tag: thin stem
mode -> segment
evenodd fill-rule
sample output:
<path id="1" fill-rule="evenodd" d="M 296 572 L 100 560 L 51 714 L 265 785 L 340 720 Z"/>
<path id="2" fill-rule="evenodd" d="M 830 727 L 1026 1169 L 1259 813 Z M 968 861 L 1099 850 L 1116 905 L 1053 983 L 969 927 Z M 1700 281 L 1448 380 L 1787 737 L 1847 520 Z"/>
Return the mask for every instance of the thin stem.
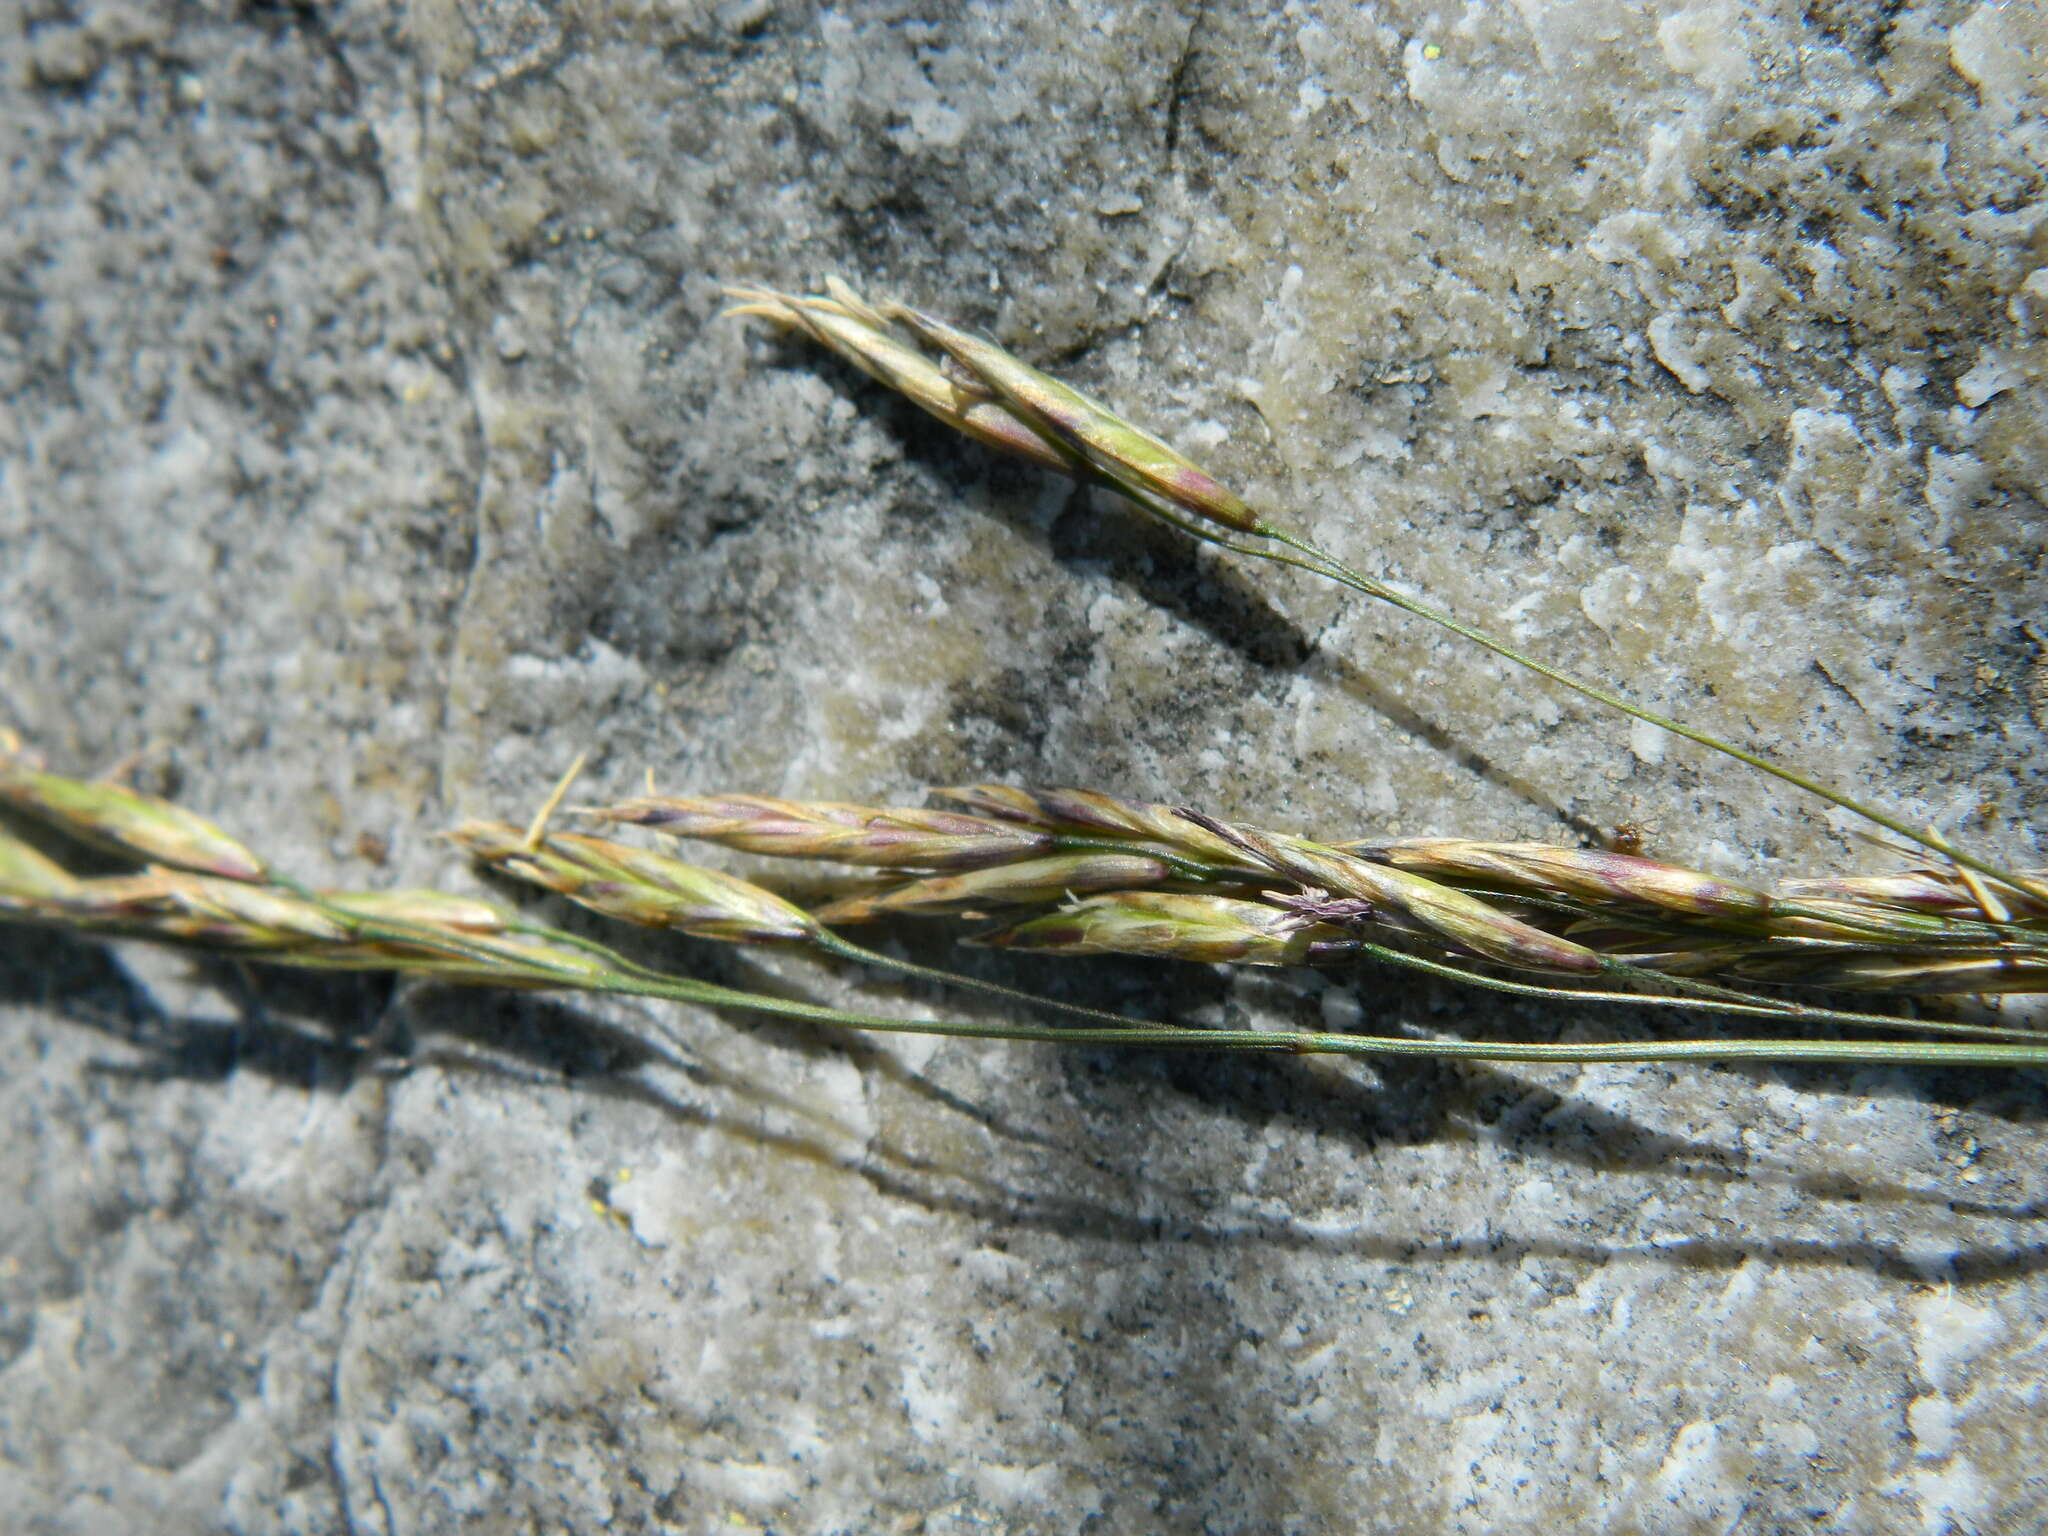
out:
<path id="1" fill-rule="evenodd" d="M 912 1020 L 859 1013 L 782 999 L 683 978 L 664 977 L 634 966 L 608 977 L 554 971 L 574 988 L 740 1009 L 872 1032 L 1136 1048 L 1185 1048 L 1357 1056 L 1412 1055 L 1473 1059 L 1590 1062 L 1747 1060 L 2048 1067 L 2048 1045 L 1740 1039 L 1720 1041 L 1612 1042 L 1594 1045 L 1475 1041 L 1429 1041 L 1402 1037 L 1341 1035 L 1319 1032 L 1220 1031 L 1165 1024 L 1082 1028 L 997 1024 L 952 1020 Z M 1387 957 L 1499 989 L 1574 997 L 1598 996 L 1479 978 L 1389 951 Z M 438 945 L 463 954 L 469 946 L 456 942 Z M 526 967 L 531 974 L 549 970 L 538 964 Z"/>
<path id="2" fill-rule="evenodd" d="M 1360 952 L 1388 963 L 1432 974 L 1453 981 L 1511 995 L 1534 997 L 1552 1001 L 1589 1002 L 1678 1009 L 1745 1017 L 1778 1018 L 1805 1023 L 1845 1024 L 1869 1028 L 1948 1034 L 1994 1040 L 2041 1041 L 2037 1031 L 1947 1021 L 1902 1019 L 1892 1016 L 1815 1008 L 1790 1001 L 1679 996 L 1652 993 L 1604 992 L 1572 987 L 1552 987 L 1489 976 L 1361 940 Z M 1614 974 L 1629 974 L 1668 985 L 1681 979 L 1617 963 L 1606 968 Z"/>
<path id="3" fill-rule="evenodd" d="M 1917 829 L 1902 820 L 1751 751 L 1631 701 L 1607 689 L 1580 680 L 1447 613 L 1350 568 L 1318 546 L 1272 525 L 1262 525 L 1259 534 L 1300 552 L 1301 558 L 1224 537 L 1171 510 L 1141 489 L 1100 473 L 1090 478 L 1132 501 L 1143 511 L 1221 549 L 1315 574 L 1431 622 L 1589 699 L 1716 751 L 1812 794 L 1976 872 L 2038 899 L 2048 900 L 2048 887 L 1963 850 L 1931 828 Z"/>
<path id="4" fill-rule="evenodd" d="M 311 897 L 361 938 L 393 942 L 472 960 L 501 980 L 745 1010 L 868 1032 L 1146 1049 L 1200 1049 L 1365 1057 L 1395 1055 L 1466 1059 L 1568 1062 L 1741 1061 L 1914 1064 L 1981 1067 L 2024 1066 L 2048 1068 L 2048 1045 L 1936 1041 L 1885 1042 L 1748 1039 L 1664 1042 L 1649 1041 L 1558 1044 L 1341 1035 L 1321 1032 L 1213 1030 L 1166 1025 L 1067 1028 L 944 1020 L 909 1020 L 824 1007 L 647 971 L 589 941 L 575 941 L 577 948 L 609 960 L 616 968 L 594 973 L 549 963 L 544 955 L 515 957 L 446 930 L 366 918 Z M 1502 990 L 1571 997 L 1599 996 L 1499 982 L 1388 951 L 1385 958 Z M 280 877 L 279 888 L 303 890 Z"/>
<path id="5" fill-rule="evenodd" d="M 1393 963 L 1498 992 L 1556 1000 L 1688 1009 L 1695 1012 L 1961 1036 L 1976 1039 L 2036 1042 L 2041 1038 L 2037 1031 L 1939 1020 L 1910 1020 L 1886 1015 L 1818 1008 L 1788 1000 L 1761 999 L 1689 978 L 1680 978 L 1619 962 L 1609 962 L 1608 972 L 1628 979 L 1694 990 L 1695 996 L 1595 991 L 1568 987 L 1548 987 L 1489 976 L 1362 941 L 1359 952 Z M 1119 1029 L 1176 1030 L 1212 1039 L 1214 1032 L 1180 1024 L 1148 1022 L 885 956 L 830 933 L 816 948 L 825 953 L 947 985 L 960 986 L 1030 1006 L 1051 1009 Z M 655 971 L 588 939 L 540 925 L 524 925 L 518 930 L 575 946 L 637 981 L 682 990 L 675 999 L 748 1006 L 742 998 L 765 997 Z M 792 1016 L 830 1022 L 840 1011 L 816 1005 L 792 1004 L 788 1007 L 805 1010 Z M 1072 1039 L 1071 1031 L 1056 1031 L 1060 1039 Z M 875 1015 L 845 1016 L 871 1021 Z M 870 1021 L 859 1027 L 880 1028 Z"/>
<path id="6" fill-rule="evenodd" d="M 1267 529 L 1268 536 L 1308 557 L 1304 560 L 1241 546 L 1247 553 L 1312 572 L 1429 621 L 1589 699 L 1735 759 L 1755 769 L 1812 794 L 1971 869 L 2025 893 L 2048 900 L 2048 889 L 1961 849 L 1930 828 L 1918 829 L 1898 818 L 1751 751 L 1635 703 L 1607 689 L 1577 679 L 1440 610 L 1346 566 L 1313 543 L 1277 529 Z"/>
<path id="7" fill-rule="evenodd" d="M 582 984 L 601 990 L 734 1007 L 873 1032 L 1149 1049 L 1200 1049 L 1366 1057 L 1400 1055 L 1471 1059 L 1569 1062 L 1758 1061 L 2048 1067 L 2048 1046 L 1915 1041 L 1889 1042 L 1748 1039 L 1665 1042 L 1647 1041 L 1559 1044 L 1488 1041 L 1434 1041 L 1404 1037 L 1343 1035 L 1319 1032 L 1212 1030 L 1165 1026 L 1075 1028 L 901 1019 L 860 1014 L 765 997 L 703 983 L 669 984 L 622 976 L 615 981 Z"/>
<path id="8" fill-rule="evenodd" d="M 1120 1027 L 1188 1027 L 1179 1025 L 1161 1026 L 1113 1012 L 1066 1002 L 953 972 L 901 960 L 864 948 L 828 931 L 812 944 L 819 952 L 949 986 L 968 989 L 1041 1009 L 1046 1009 Z"/>

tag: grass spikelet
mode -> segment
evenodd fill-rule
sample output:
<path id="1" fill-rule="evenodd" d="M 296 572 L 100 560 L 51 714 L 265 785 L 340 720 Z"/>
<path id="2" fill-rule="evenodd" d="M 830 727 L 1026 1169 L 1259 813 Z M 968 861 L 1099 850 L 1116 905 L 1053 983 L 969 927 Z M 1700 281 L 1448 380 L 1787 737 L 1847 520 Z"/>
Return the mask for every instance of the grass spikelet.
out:
<path id="1" fill-rule="evenodd" d="M 1778 896 L 1791 899 L 1837 899 L 1863 906 L 1883 906 L 1926 912 L 1985 917 L 1988 921 L 2048 919 L 2048 900 L 2033 893 L 2031 887 L 2048 884 L 2048 869 L 2021 870 L 2020 875 L 2030 883 L 2028 890 L 1994 883 L 1996 911 L 1986 906 L 1984 882 L 1964 880 L 1958 870 L 1924 866 L 1886 874 L 1799 879 L 1779 883 Z"/>
<path id="2" fill-rule="evenodd" d="M 1531 843 L 1495 843 L 1439 838 L 1341 846 L 1358 856 L 1437 879 L 1480 881 L 1512 893 L 1519 891 L 1570 896 L 1594 902 L 1639 903 L 1653 908 L 1700 917 L 1759 918 L 1771 910 L 1771 896 L 1731 881 L 1635 855 Z"/>
<path id="3" fill-rule="evenodd" d="M 933 794 L 996 818 L 1035 828 L 1070 842 L 1127 841 L 1219 876 L 1233 871 L 1256 873 L 1257 863 L 1248 864 L 1242 848 L 1170 806 L 1115 797 L 1081 789 L 1028 789 L 991 783 L 934 790 Z"/>
<path id="4" fill-rule="evenodd" d="M 641 797 L 583 813 L 608 822 L 637 825 L 671 836 L 707 841 L 739 851 L 779 857 L 804 858 L 888 869 L 950 871 L 972 869 L 1051 851 L 1055 840 L 1050 834 L 1008 822 L 942 810 L 878 809 L 831 802 L 796 802 L 751 795 L 732 794 L 709 798 Z"/>
<path id="5" fill-rule="evenodd" d="M 1192 517 L 1238 533 L 1265 535 L 1273 532 L 1240 496 L 1226 488 L 1166 443 L 1068 385 L 1022 362 L 1004 349 L 904 304 L 882 305 L 881 313 L 937 348 L 980 381 L 1018 417 L 1049 441 L 1066 448 L 1075 460 L 1151 508 L 1160 502 Z"/>
<path id="6" fill-rule="evenodd" d="M 18 905 L 49 898 L 66 896 L 75 890 L 80 881 L 61 866 L 32 846 L 0 826 L 0 911 L 12 903 Z"/>
<path id="7" fill-rule="evenodd" d="M 986 389 L 962 385 L 890 330 L 884 318 L 861 302 L 844 284 L 832 282 L 834 298 L 798 297 L 768 289 L 740 286 L 723 290 L 738 301 L 726 314 L 761 318 L 798 329 L 949 426 L 997 450 L 1019 455 L 1055 471 L 1072 472 L 1071 458 L 1006 407 L 992 399 Z"/>
<path id="8" fill-rule="evenodd" d="M 817 920 L 830 925 L 855 924 L 894 914 L 935 914 L 970 911 L 992 906 L 1033 904 L 1062 899 L 1071 893 L 1146 887 L 1172 878 L 1173 870 L 1166 862 L 1134 853 L 1080 853 L 1022 860 L 1002 866 L 913 881 L 878 895 L 848 897 L 817 910 Z"/>
<path id="9" fill-rule="evenodd" d="M 1600 956 L 1582 945 L 1543 931 L 1470 895 L 1406 871 L 1378 865 L 1356 855 L 1304 839 L 1229 825 L 1185 809 L 1180 813 L 1307 890 L 1365 900 L 1383 921 L 1389 914 L 1407 918 L 1420 931 L 1447 941 L 1460 949 L 1515 968 L 1590 973 L 1604 969 Z"/>
<path id="10" fill-rule="evenodd" d="M 508 823 L 471 821 L 449 832 L 449 839 L 487 865 L 556 892 L 593 911 L 644 926 L 670 928 L 701 937 L 743 943 L 815 941 L 819 924 L 801 909 L 762 888 L 728 875 L 606 839 L 566 833 L 547 834 L 533 847 L 528 834 Z"/>
<path id="11" fill-rule="evenodd" d="M 402 889 L 389 891 L 325 892 L 326 903 L 355 917 L 374 923 L 412 924 L 448 929 L 474 935 L 504 934 L 516 926 L 516 917 L 508 908 L 481 898 L 454 895 L 430 889 Z"/>
<path id="12" fill-rule="evenodd" d="M 1072 903 L 1051 914 L 972 937 L 968 942 L 981 946 L 1060 954 L 1114 954 L 1206 963 L 1237 963 L 1271 967 L 1328 963 L 1357 954 L 1358 941 L 1342 929 L 1272 905 L 1224 897 L 1162 892 L 1120 892 Z"/>
<path id="13" fill-rule="evenodd" d="M 147 862 L 244 881 L 263 880 L 265 867 L 255 854 L 210 822 L 174 803 L 115 784 L 74 779 L 35 770 L 17 756 L 0 750 L 0 801 L 93 846 Z"/>
<path id="14" fill-rule="evenodd" d="M 240 934 L 240 942 L 251 948 L 286 949 L 339 943 L 354 938 L 353 927 L 317 903 L 275 887 L 219 877 L 163 872 L 163 898 L 172 908 L 200 922 L 214 924 L 218 932 Z"/>

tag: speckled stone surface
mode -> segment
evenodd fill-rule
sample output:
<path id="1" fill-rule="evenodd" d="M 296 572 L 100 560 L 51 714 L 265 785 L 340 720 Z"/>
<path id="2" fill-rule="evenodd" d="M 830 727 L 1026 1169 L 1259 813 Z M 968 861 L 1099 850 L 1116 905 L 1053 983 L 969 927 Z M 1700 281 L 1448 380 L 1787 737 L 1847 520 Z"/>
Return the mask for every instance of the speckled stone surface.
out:
<path id="1" fill-rule="evenodd" d="M 476 0 L 278 6 L 27 0 L 1 21 L 0 720 L 78 772 L 150 748 L 140 771 L 316 881 L 471 883 L 431 832 L 462 813 L 522 814 L 585 746 L 592 793 L 638 785 L 885 798 L 973 778 L 1090 785 L 1310 831 L 1572 836 L 1633 819 L 1669 854 L 1761 878 L 1885 858 L 1739 770 L 1592 716 L 1398 616 L 1211 554 L 957 442 L 831 360 L 717 316 L 721 280 L 808 286 L 832 271 L 981 327 L 1153 426 L 1334 549 L 1540 651 L 2021 861 L 2043 860 L 2048 628 L 2048 21 L 2035 4 L 938 5 Z M 2031 1073 L 1325 1065 L 842 1038 L 730 1016 L 282 978 L 0 931 L 0 1507 L 22 1532 L 1785 1532 L 2017 1533 L 2048 1520 L 2048 1093 Z M 981 955 L 986 974 L 1163 1016 L 1592 1038 L 1645 1020 L 1509 1006 L 1412 979 L 1037 966 Z M 681 945 L 641 951 L 713 978 L 932 1014 L 935 992 Z"/>

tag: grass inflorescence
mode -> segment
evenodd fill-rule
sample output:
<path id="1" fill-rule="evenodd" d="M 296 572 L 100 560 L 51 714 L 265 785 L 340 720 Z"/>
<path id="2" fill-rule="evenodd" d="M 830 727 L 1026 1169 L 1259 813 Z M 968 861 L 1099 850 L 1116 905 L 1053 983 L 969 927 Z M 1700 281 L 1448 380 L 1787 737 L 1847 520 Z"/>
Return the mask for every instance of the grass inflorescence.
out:
<path id="1" fill-rule="evenodd" d="M 936 791 L 934 806 L 878 807 L 751 795 L 643 796 L 572 812 L 599 831 L 553 831 L 568 778 L 529 824 L 473 820 L 447 835 L 479 864 L 618 922 L 902 972 L 1080 1018 L 1078 1023 L 911 1019 L 826 1007 L 654 970 L 610 947 L 489 901 L 436 891 L 351 892 L 310 889 L 193 812 L 118 784 L 53 775 L 0 735 L 0 804 L 133 866 L 115 874 L 83 874 L 0 826 L 0 919 L 223 952 L 271 965 L 395 971 L 447 983 L 619 993 L 755 1011 L 864 1030 L 1143 1047 L 1587 1061 L 1702 1060 L 1871 1061 L 2048 1067 L 2048 1034 L 2004 1025 L 1839 1008 L 1811 998 L 1850 991 L 1898 997 L 2048 992 L 2048 870 L 2015 871 L 1755 753 L 1570 676 L 1345 563 L 1257 510 L 1155 436 L 990 343 L 901 304 L 871 304 L 836 280 L 821 297 L 735 287 L 735 313 L 765 318 L 810 336 L 969 437 L 1110 491 L 1149 515 L 1224 549 L 1305 570 L 1426 619 L 1582 695 L 1745 763 L 1912 840 L 1926 854 L 1894 873 L 1785 880 L 1768 889 L 1621 850 L 1468 839 L 1321 840 L 1088 790 L 979 785 Z M 1749 1019 L 1810 1034 L 1553 1044 L 1284 1030 L 1212 1030 L 1117 1015 L 906 962 L 855 943 L 841 929 L 918 916 L 971 923 L 970 944 L 1061 957 L 1107 954 L 1250 966 L 1389 966 L 1534 999 Z M 605 834 L 626 827 L 748 854 L 849 866 L 865 877 L 811 909 L 760 884 Z"/>
<path id="2" fill-rule="evenodd" d="M 1959 879 L 1943 904 L 1938 869 L 1861 894 L 1853 881 L 1824 882 L 1827 906 L 1744 891 L 1654 860 L 1533 845 L 1338 845 L 1226 823 L 1200 813 L 1091 793 L 976 786 L 942 793 L 976 811 L 807 804 L 747 796 L 636 799 L 581 812 L 597 824 L 632 824 L 756 853 L 854 864 L 875 871 L 873 890 L 811 912 L 757 883 L 608 837 L 500 822 L 465 822 L 448 836 L 481 864 L 623 923 L 895 970 L 1084 1017 L 1078 1026 L 904 1019 L 807 1004 L 654 970 L 609 947 L 485 900 L 428 889 L 369 893 L 309 889 L 189 811 L 118 784 L 70 779 L 28 768 L 17 751 L 0 762 L 0 794 L 19 811 L 140 866 L 118 874 L 80 875 L 0 826 L 0 918 L 196 948 L 272 965 L 399 972 L 441 982 L 636 995 L 790 1016 L 855 1029 L 1141 1047 L 1576 1060 L 1878 1060 L 2048 1066 L 2048 1040 L 2025 1029 L 1840 1010 L 1712 985 L 1699 977 L 1769 962 L 1839 988 L 1844 964 L 1880 958 L 1921 969 L 1923 991 L 1962 966 L 2003 965 L 2010 986 L 2048 975 L 2040 913 L 1964 916 Z M 1143 1020 L 1044 999 L 886 956 L 846 939 L 835 928 L 900 914 L 968 916 L 976 944 L 1055 955 L 1121 954 L 1186 961 L 1325 966 L 1369 959 L 1544 999 L 1620 1003 L 1940 1039 L 1716 1039 L 1556 1045 L 1287 1031 L 1217 1031 Z M 1913 934 L 1886 947 L 1874 936 L 1900 923 Z M 1426 861 L 1442 879 L 1397 865 Z"/>

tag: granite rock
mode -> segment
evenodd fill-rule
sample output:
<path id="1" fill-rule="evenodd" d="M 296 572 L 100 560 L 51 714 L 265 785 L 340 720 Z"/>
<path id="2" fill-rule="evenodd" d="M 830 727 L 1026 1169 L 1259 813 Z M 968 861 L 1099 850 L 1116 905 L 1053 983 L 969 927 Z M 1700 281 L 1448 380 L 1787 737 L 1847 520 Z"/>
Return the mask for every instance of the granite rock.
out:
<path id="1" fill-rule="evenodd" d="M 301 5 L 25 0 L 0 37 L 8 200 L 0 225 L 0 721 L 79 772 L 144 751 L 138 771 L 316 881 L 469 883 L 432 831 L 463 813 L 521 814 L 586 746 L 590 785 L 886 798 L 971 779 L 1091 785 L 1310 831 L 1572 836 L 1642 820 L 1657 850 L 1761 878 L 1887 858 L 1750 774 L 1584 710 L 1398 615 L 1220 556 L 958 442 L 831 360 L 718 315 L 722 281 L 808 286 L 832 272 L 978 326 L 1154 427 L 1338 552 L 1541 651 L 2019 861 L 2042 861 L 2048 719 L 2048 27 L 2033 3 L 1104 5 L 466 0 Z M 2042 1520 L 2048 1099 L 2036 1074 L 1278 1063 L 838 1037 L 726 1015 L 297 979 L 1 932 L 0 1504 L 29 1532 L 853 1531 L 2014 1531 Z M 1040 966 L 977 956 L 990 976 L 1179 1018 L 1598 1036 L 1629 1020 L 1495 1002 L 1415 979 Z M 646 952 L 710 977 L 936 1015 L 957 1004 L 931 990 L 689 946 Z"/>

